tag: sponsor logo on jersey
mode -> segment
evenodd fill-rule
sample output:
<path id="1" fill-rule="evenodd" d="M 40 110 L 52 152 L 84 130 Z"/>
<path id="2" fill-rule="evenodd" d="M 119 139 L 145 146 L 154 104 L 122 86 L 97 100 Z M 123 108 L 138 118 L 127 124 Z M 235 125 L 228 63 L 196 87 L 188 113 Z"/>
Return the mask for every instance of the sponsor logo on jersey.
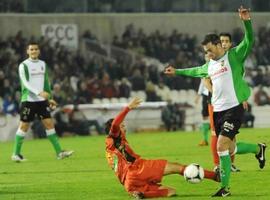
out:
<path id="1" fill-rule="evenodd" d="M 228 68 L 226 67 L 222 67 L 222 68 L 215 72 L 214 72 L 212 76 L 216 76 L 224 73 L 228 71 Z"/>

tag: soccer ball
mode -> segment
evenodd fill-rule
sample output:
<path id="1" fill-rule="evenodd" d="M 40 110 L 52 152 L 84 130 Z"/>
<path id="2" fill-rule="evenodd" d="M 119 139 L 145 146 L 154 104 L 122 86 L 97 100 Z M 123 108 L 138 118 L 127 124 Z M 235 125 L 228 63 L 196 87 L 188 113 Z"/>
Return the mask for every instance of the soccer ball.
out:
<path id="1" fill-rule="evenodd" d="M 193 163 L 189 165 L 185 168 L 184 173 L 184 177 L 187 182 L 193 183 L 197 183 L 201 182 L 204 177 L 204 171 L 202 167 L 199 164 Z"/>

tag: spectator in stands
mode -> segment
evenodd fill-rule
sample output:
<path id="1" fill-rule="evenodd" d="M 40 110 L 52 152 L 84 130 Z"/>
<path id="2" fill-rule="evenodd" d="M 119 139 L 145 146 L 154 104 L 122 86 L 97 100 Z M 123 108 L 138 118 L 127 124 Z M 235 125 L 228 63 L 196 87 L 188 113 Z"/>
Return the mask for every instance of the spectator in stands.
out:
<path id="1" fill-rule="evenodd" d="M 55 113 L 54 117 L 55 121 L 55 128 L 57 133 L 59 137 L 61 137 L 67 134 L 73 133 L 75 130 L 70 121 L 70 115 L 71 111 L 70 109 L 60 108 L 60 110 L 59 111 Z M 31 128 L 36 131 L 38 136 L 39 133 L 37 131 L 41 129 L 40 128 L 38 124 L 34 127 Z"/>
<path id="2" fill-rule="evenodd" d="M 12 94 L 13 93 L 15 88 L 13 88 L 11 84 L 9 79 L 5 78 L 4 80 L 3 89 L 4 93 L 7 94 Z"/>
<path id="3" fill-rule="evenodd" d="M 252 108 L 250 104 L 248 102 L 248 107 L 245 111 L 243 117 L 243 119 L 242 126 L 245 127 L 253 128 L 254 126 L 255 117 L 252 113 Z"/>
<path id="4" fill-rule="evenodd" d="M 100 83 L 100 90 L 101 94 L 100 92 L 102 98 L 107 98 L 118 97 L 119 92 L 117 86 L 116 82 L 111 80 L 108 74 L 108 73 L 105 72 L 103 75 L 102 79 Z"/>
<path id="5" fill-rule="evenodd" d="M 69 116 L 69 120 L 74 132 L 79 135 L 87 135 L 91 134 L 90 129 L 90 127 L 94 126 L 98 134 L 102 134 L 103 133 L 103 129 L 102 128 L 99 124 L 97 120 L 88 120 L 84 114 L 80 109 L 79 111 L 78 105 L 74 105 L 74 107 Z"/>
<path id="6" fill-rule="evenodd" d="M 122 47 L 122 45 L 121 41 L 120 41 L 118 36 L 114 36 L 112 42 L 112 44 L 113 46 Z"/>
<path id="7" fill-rule="evenodd" d="M 34 119 L 31 125 L 31 129 L 33 132 L 33 137 L 36 138 L 45 138 L 47 137 L 45 129 L 41 121 L 37 119 Z M 59 134 L 62 130 L 61 129 L 59 133 L 57 131 L 58 136 L 62 136 Z"/>
<path id="8" fill-rule="evenodd" d="M 146 91 L 145 89 L 146 95 L 146 101 L 150 102 L 154 102 L 162 100 L 161 99 L 157 94 L 155 85 L 150 81 L 148 81 L 146 85 Z"/>
<path id="9" fill-rule="evenodd" d="M 98 77 L 97 73 L 94 73 L 92 77 L 88 77 L 87 82 L 87 87 L 89 92 L 92 96 L 92 98 L 99 98 L 101 97 L 100 82 L 98 78 Z"/>
<path id="10" fill-rule="evenodd" d="M 87 88 L 86 82 L 83 80 L 82 79 L 79 83 L 79 85 L 77 95 L 76 103 L 81 104 L 91 103 L 92 101 L 92 97 L 89 92 Z"/>
<path id="11" fill-rule="evenodd" d="M 162 111 L 161 118 L 165 126 L 167 131 L 174 131 L 178 130 L 181 126 L 181 115 L 176 104 L 173 104 L 171 100 L 168 100 L 168 102 L 167 106 L 163 107 Z"/>
<path id="12" fill-rule="evenodd" d="M 16 102 L 15 101 L 11 95 L 7 94 L 6 94 L 3 101 L 3 112 L 6 114 L 16 115 L 18 113 L 19 109 L 17 106 Z"/>
<path id="13" fill-rule="evenodd" d="M 3 71 L 1 69 L 0 72 L 0 97 L 4 97 L 5 93 L 4 89 L 4 85 L 5 75 Z M 1 62 L 0 64 L 1 66 Z"/>
<path id="14" fill-rule="evenodd" d="M 259 68 L 257 71 L 257 75 L 256 73 L 255 77 L 253 77 L 254 86 L 262 85 L 263 83 L 263 75 L 264 77 L 262 69 Z"/>
<path id="15" fill-rule="evenodd" d="M 163 81 L 161 80 L 157 86 L 154 87 L 156 87 L 156 91 L 157 95 L 161 98 L 162 101 L 167 101 L 170 97 L 171 93 L 169 87 L 165 85 Z"/>
<path id="16" fill-rule="evenodd" d="M 135 91 L 145 90 L 146 89 L 146 85 L 145 80 L 141 73 L 142 72 L 138 69 L 135 69 L 134 72 L 129 81 L 131 82 L 132 86 L 132 90 Z"/>
<path id="17" fill-rule="evenodd" d="M 116 62 L 112 62 L 105 58 L 90 54 L 90 57 L 85 57 L 81 51 L 70 51 L 58 42 L 53 44 L 51 40 L 43 37 L 37 38 L 33 37 L 29 38 L 25 37 L 21 30 L 15 36 L 11 36 L 5 39 L 0 39 L 0 66 L 3 66 L 0 70 L 0 96 L 3 97 L 8 93 L 12 94 L 19 89 L 18 82 L 12 81 L 18 79 L 17 70 L 17 64 L 24 56 L 26 45 L 29 40 L 38 40 L 43 51 L 42 58 L 46 60 L 52 71 L 52 82 L 59 84 L 66 97 L 57 102 L 62 105 L 68 103 L 90 103 L 92 98 L 101 98 L 101 92 L 100 83 L 104 72 L 108 73 L 111 80 L 120 80 L 124 77 L 129 77 L 132 89 L 136 91 L 146 89 L 146 81 L 152 81 L 156 86 L 162 78 L 156 65 L 152 66 L 142 58 L 142 56 L 135 55 L 135 62 L 133 57 L 127 54 L 123 55 L 123 50 L 116 51 L 119 55 L 115 56 Z M 146 34 L 143 29 L 135 29 L 134 25 L 129 25 L 123 34 L 122 41 L 115 39 L 116 45 L 123 48 L 128 48 L 127 44 L 131 41 L 134 44 L 132 50 L 142 52 L 147 56 L 151 56 L 160 60 L 173 62 L 177 65 L 185 64 L 186 65 L 195 66 L 202 62 L 202 54 L 195 53 L 201 51 L 196 46 L 196 37 L 181 33 L 174 30 L 170 35 L 162 34 L 158 31 Z M 258 30 L 258 44 L 254 53 L 257 61 L 251 64 L 249 63 L 255 60 L 253 57 L 247 65 L 253 66 L 270 64 L 269 45 L 266 41 L 270 40 L 269 28 L 264 27 Z M 172 89 L 193 89 L 197 87 L 198 83 L 197 79 L 193 79 L 178 77 L 171 79 L 163 79 L 165 84 Z M 254 70 L 249 73 L 249 78 L 251 85 L 258 84 L 270 85 L 270 79 L 267 70 L 259 72 L 260 74 L 254 79 Z M 88 30 L 81 37 L 97 41 L 97 37 Z M 85 83 L 88 91 L 84 90 L 84 86 L 80 86 L 81 82 Z M 92 78 L 93 74 L 98 74 L 98 77 Z M 115 89 L 118 90 L 119 85 L 114 85 Z M 70 78 L 62 78 L 64 77 L 72 77 Z"/>
<path id="18" fill-rule="evenodd" d="M 59 106 L 60 105 L 66 104 L 65 103 L 66 95 L 64 90 L 61 89 L 61 85 L 57 83 L 56 83 L 53 85 L 53 89 L 52 93 L 54 98 L 56 102 L 60 102 Z"/>
<path id="19" fill-rule="evenodd" d="M 131 89 L 131 85 L 127 78 L 122 78 L 121 82 L 119 86 L 119 97 L 123 97 L 128 98 L 130 97 Z"/>
<path id="20" fill-rule="evenodd" d="M 92 34 L 90 30 L 86 30 L 82 36 L 83 39 L 87 39 L 96 41 L 97 40 L 96 36 Z"/>
<path id="21" fill-rule="evenodd" d="M 261 106 L 266 105 L 270 105 L 270 98 L 266 91 L 265 92 L 262 85 L 260 85 L 258 89 L 259 90 L 255 92 L 254 97 L 254 101 L 256 105 Z"/>

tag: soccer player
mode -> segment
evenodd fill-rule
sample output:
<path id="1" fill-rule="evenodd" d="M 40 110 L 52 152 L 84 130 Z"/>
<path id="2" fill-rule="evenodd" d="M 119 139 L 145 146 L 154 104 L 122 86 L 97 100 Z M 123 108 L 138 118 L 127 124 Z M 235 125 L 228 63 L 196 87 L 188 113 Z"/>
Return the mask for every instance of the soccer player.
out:
<path id="1" fill-rule="evenodd" d="M 202 113 L 201 111 L 203 121 L 202 122 L 200 129 L 202 133 L 203 137 L 203 139 L 199 144 L 199 146 L 207 146 L 208 144 L 208 134 L 210 126 L 209 121 L 208 103 L 209 90 L 204 86 L 203 79 L 202 79 L 199 86 L 198 92 L 198 96 L 196 100 L 196 102 L 198 102 L 200 95 L 202 98 Z"/>
<path id="2" fill-rule="evenodd" d="M 106 122 L 105 129 L 107 136 L 105 141 L 106 143 L 106 157 L 108 162 L 110 166 L 114 171 L 120 182 L 125 188 L 128 193 L 135 197 L 139 198 L 162 197 L 169 197 L 175 195 L 176 193 L 175 189 L 165 186 L 160 184 L 163 176 L 171 174 L 178 174 L 183 175 L 185 165 L 174 163 L 169 162 L 166 160 L 147 160 L 142 158 L 132 150 L 126 138 L 126 130 L 124 120 L 129 111 L 138 107 L 141 103 L 141 99 L 137 98 L 133 98 L 127 106 L 123 108 L 121 112 L 113 119 L 111 119 Z M 219 182 L 219 175 L 211 171 L 204 170 L 205 178 L 213 180 Z"/>
<path id="3" fill-rule="evenodd" d="M 19 127 L 16 133 L 15 140 L 15 145 L 13 154 L 11 158 L 14 161 L 18 162 L 25 161 L 25 158 L 21 154 L 21 149 L 23 142 L 25 136 L 29 128 L 29 124 L 36 116 L 41 119 L 43 124 L 46 129 L 46 133 L 48 138 L 52 144 L 56 153 L 57 159 L 62 159 L 71 155 L 72 155 L 73 151 L 63 151 L 59 143 L 58 138 L 56 134 L 53 121 L 50 114 L 50 108 L 53 109 L 56 107 L 56 102 L 52 98 L 48 75 L 48 70 L 47 66 L 45 62 L 39 59 L 40 51 L 38 44 L 31 42 L 27 47 L 27 51 L 28 59 L 24 60 L 19 66 L 19 74 L 21 85 L 21 101 L 20 118 L 20 122 Z"/>
<path id="4" fill-rule="evenodd" d="M 218 165 L 219 167 L 219 160 L 216 147 L 217 143 L 217 137 L 215 133 L 214 128 L 212 128 L 214 134 L 212 134 L 211 139 L 211 144 L 212 154 L 214 159 L 215 169 L 218 170 L 219 170 Z M 226 32 L 223 32 L 219 34 L 219 39 L 220 37 L 221 44 L 224 50 L 227 51 L 232 47 L 232 39 L 231 34 Z M 240 168 L 239 170 L 234 163 L 235 157 L 234 155 L 231 155 L 231 163 L 232 161 L 231 167 L 231 171 L 234 172 L 240 172 Z M 212 105 L 209 105 L 209 113 L 210 117 L 213 117 L 213 110 Z M 247 103 L 248 102 L 244 101 L 243 104 L 244 109 L 246 109 Z M 208 85 L 209 87 L 212 86 L 210 81 Z"/>
<path id="5" fill-rule="evenodd" d="M 226 51 L 222 48 L 219 36 L 215 34 L 207 34 L 202 43 L 204 50 L 211 58 L 209 62 L 201 66 L 192 68 L 180 69 L 176 69 L 169 65 L 165 70 L 165 74 L 170 75 L 184 75 L 194 77 L 210 77 L 213 89 L 212 97 L 212 101 L 214 112 L 214 122 L 216 134 L 218 135 L 217 148 L 220 162 L 221 184 L 221 188 L 212 196 L 220 196 L 224 197 L 230 195 L 229 186 L 231 163 L 230 154 L 238 154 L 253 153 L 258 160 L 260 169 L 265 167 L 265 151 L 266 147 L 265 143 L 253 144 L 238 142 L 237 144 L 234 139 L 240 127 L 244 111 L 242 103 L 248 99 L 250 95 L 250 89 L 243 78 L 244 68 L 244 62 L 251 50 L 254 40 L 253 32 L 251 23 L 250 12 L 241 6 L 238 11 L 240 19 L 243 20 L 245 28 L 245 34 L 244 38 L 239 45 Z"/>
<path id="6" fill-rule="evenodd" d="M 205 78 L 203 78 L 200 83 L 198 91 L 198 95 L 199 95 L 195 101 L 198 102 L 200 96 L 202 96 L 202 116 L 203 120 L 202 124 L 200 128 L 202 132 L 203 136 L 203 140 L 199 143 L 199 146 L 207 146 L 208 144 L 208 134 L 210 126 L 209 119 L 209 113 L 208 106 L 211 102 L 211 88 L 208 88 L 208 86 Z M 209 62 L 210 59 L 208 54 L 205 54 L 205 59 L 206 63 Z"/>

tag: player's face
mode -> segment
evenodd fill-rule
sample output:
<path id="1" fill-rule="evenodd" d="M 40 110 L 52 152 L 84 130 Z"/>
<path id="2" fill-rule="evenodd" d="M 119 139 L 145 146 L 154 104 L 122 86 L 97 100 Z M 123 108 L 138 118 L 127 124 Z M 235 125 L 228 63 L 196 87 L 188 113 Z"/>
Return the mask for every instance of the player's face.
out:
<path id="1" fill-rule="evenodd" d="M 208 62 L 209 62 L 210 59 L 212 59 L 211 55 L 208 54 L 210 53 L 206 53 L 204 59 L 205 57 L 205 61 Z"/>
<path id="2" fill-rule="evenodd" d="M 207 43 L 207 44 L 203 46 L 205 53 L 206 54 L 208 58 L 215 59 L 219 57 L 219 47 L 220 45 L 219 44 L 215 45 L 211 43 L 213 42 L 211 42 Z"/>
<path id="3" fill-rule="evenodd" d="M 221 44 L 222 44 L 222 48 L 226 51 L 227 51 L 231 48 L 232 44 L 229 37 L 227 36 L 220 36 Z"/>
<path id="4" fill-rule="evenodd" d="M 38 59 L 39 55 L 40 55 L 40 51 L 38 45 L 29 45 L 27 49 L 27 54 L 29 57 L 30 58 L 34 60 Z"/>

